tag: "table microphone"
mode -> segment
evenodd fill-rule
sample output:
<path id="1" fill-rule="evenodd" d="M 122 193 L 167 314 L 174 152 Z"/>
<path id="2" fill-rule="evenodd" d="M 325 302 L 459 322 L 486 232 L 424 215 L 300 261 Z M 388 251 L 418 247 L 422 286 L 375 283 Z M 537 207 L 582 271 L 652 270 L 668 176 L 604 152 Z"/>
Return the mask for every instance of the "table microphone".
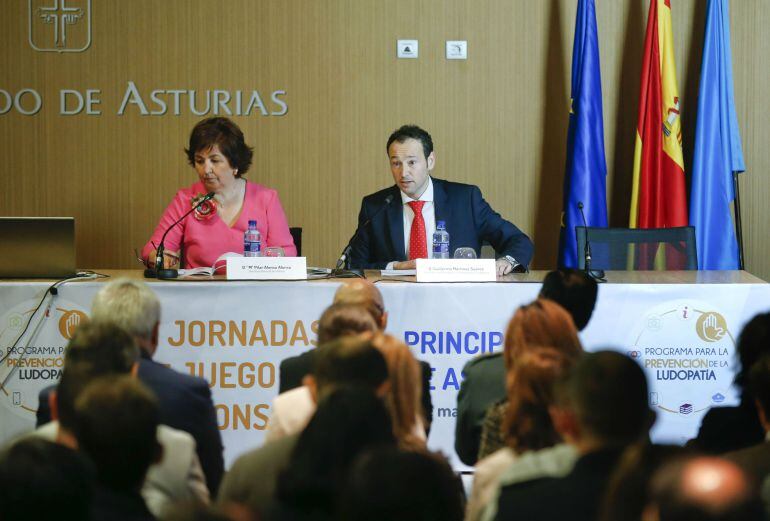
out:
<path id="1" fill-rule="evenodd" d="M 165 231 L 156 250 L 156 254 L 154 268 L 148 268 L 144 270 L 144 278 L 172 279 L 178 277 L 178 270 L 174 269 L 167 269 L 163 267 L 164 243 L 166 237 L 170 230 L 173 228 L 194 211 L 198 209 L 202 204 L 214 198 L 215 192 L 209 192 L 195 205 L 187 212 L 170 226 Z"/>
<path id="2" fill-rule="evenodd" d="M 584 205 L 583 205 L 582 201 L 578 201 L 577 206 L 582 218 L 584 224 L 586 236 L 585 238 L 584 255 L 584 267 L 587 275 L 598 282 L 606 282 L 604 270 L 591 270 L 590 264 L 592 259 L 590 245 L 588 225 L 583 210 Z"/>
<path id="3" fill-rule="evenodd" d="M 337 262 L 333 273 L 338 275 L 342 271 L 348 271 L 360 276 L 363 277 L 363 270 L 350 270 L 349 267 L 350 255 L 352 248 L 352 246 L 358 238 L 362 229 L 369 225 L 373 219 L 377 216 L 386 208 L 390 205 L 394 198 L 394 194 L 389 194 L 384 200 L 384 204 L 375 211 L 363 224 L 358 226 L 354 234 L 343 251 Z"/>

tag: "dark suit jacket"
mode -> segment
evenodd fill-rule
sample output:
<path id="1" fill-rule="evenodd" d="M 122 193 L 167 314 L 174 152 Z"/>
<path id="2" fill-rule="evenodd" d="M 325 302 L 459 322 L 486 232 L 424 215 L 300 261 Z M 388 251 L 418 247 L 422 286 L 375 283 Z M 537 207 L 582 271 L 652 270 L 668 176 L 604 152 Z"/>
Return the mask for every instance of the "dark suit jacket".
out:
<path id="1" fill-rule="evenodd" d="M 301 386 L 303 377 L 312 372 L 315 361 L 315 357 L 316 349 L 312 349 L 299 355 L 285 359 L 279 364 L 279 393 L 283 393 L 297 387 Z M 430 392 L 430 381 L 432 374 L 431 366 L 426 361 L 417 361 L 420 363 L 422 376 L 422 405 L 427 423 L 426 428 L 426 435 L 429 434 L 430 427 L 433 417 L 433 411 L 432 400 Z"/>
<path id="2" fill-rule="evenodd" d="M 525 267 L 529 265 L 533 252 L 533 245 L 529 238 L 516 227 L 496 213 L 483 198 L 477 186 L 445 181 L 433 178 L 435 221 L 445 221 L 450 237 L 450 255 L 457 247 L 473 247 L 479 256 L 482 244 L 485 240 L 491 244 L 499 256 L 510 255 Z M 352 243 L 351 268 L 383 269 L 390 261 L 406 261 L 404 238 L 403 209 L 399 188 L 395 185 L 364 198 L 358 220 L 360 230 L 358 239 Z M 387 207 L 375 215 L 383 206 L 389 194 L 393 197 Z M 371 218 L 372 222 L 365 226 L 361 226 Z"/>
<path id="3" fill-rule="evenodd" d="M 457 413 L 455 433 L 455 449 L 462 462 L 470 466 L 475 465 L 478 456 L 483 423 L 487 409 L 494 404 L 506 398 L 505 375 L 505 367 L 502 353 L 494 353 L 475 358 L 467 362 L 463 370 L 464 378 L 457 396 Z"/>
<path id="4" fill-rule="evenodd" d="M 720 454 L 752 446 L 764 442 L 765 433 L 759 421 L 757 410 L 752 399 L 746 398 L 737 407 L 712 407 L 703 418 L 696 438 L 687 443 L 688 447 L 693 447 L 700 451 L 712 454 Z"/>
<path id="5" fill-rule="evenodd" d="M 159 400 L 161 423 L 170 427 L 187 432 L 192 435 L 196 442 L 197 452 L 211 495 L 215 496 L 224 472 L 223 447 L 208 383 L 203 379 L 178 372 L 155 362 L 142 353 L 138 371 L 139 380 L 153 391 Z M 41 391 L 39 397 L 39 408 L 37 412 L 37 426 L 43 425 L 52 419 L 48 399 L 55 386 L 51 386 Z"/>
<path id="6" fill-rule="evenodd" d="M 142 496 L 138 493 L 134 492 L 116 491 L 109 488 L 104 485 L 97 483 L 94 488 L 91 509 L 91 519 L 96 520 L 127 521 L 152 521 L 156 519 L 148 509 Z"/>
<path id="7" fill-rule="evenodd" d="M 506 486 L 501 489 L 496 520 L 549 521 L 563 520 L 578 521 L 595 521 L 607 483 L 622 451 L 617 449 L 592 452 L 579 458 L 571 472 L 563 478 L 546 478 Z"/>

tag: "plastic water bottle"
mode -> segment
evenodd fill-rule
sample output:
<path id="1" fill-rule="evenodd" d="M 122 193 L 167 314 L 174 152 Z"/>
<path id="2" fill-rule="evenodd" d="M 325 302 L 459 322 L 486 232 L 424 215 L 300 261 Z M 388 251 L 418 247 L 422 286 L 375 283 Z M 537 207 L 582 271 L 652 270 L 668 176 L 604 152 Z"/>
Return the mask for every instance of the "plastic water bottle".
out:
<path id="1" fill-rule="evenodd" d="M 257 257 L 261 256 L 261 235 L 257 228 L 257 220 L 249 220 L 248 227 L 244 234 L 244 257 Z"/>
<path id="2" fill-rule="evenodd" d="M 445 221 L 438 221 L 436 230 L 433 236 L 433 259 L 450 259 L 449 246 L 449 234 L 446 230 Z"/>

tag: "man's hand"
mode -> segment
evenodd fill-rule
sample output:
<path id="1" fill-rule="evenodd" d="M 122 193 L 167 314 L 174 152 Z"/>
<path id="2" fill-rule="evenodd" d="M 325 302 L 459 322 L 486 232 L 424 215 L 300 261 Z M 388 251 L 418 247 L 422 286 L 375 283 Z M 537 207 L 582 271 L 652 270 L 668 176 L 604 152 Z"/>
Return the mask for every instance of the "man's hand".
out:
<path id="1" fill-rule="evenodd" d="M 496 268 L 497 276 L 503 276 L 511 272 L 513 268 L 512 264 L 505 258 L 501 258 L 496 260 Z"/>
<path id="2" fill-rule="evenodd" d="M 408 260 L 410 261 L 395 262 L 393 265 L 393 269 L 398 270 L 411 270 L 416 269 L 416 260 Z"/>

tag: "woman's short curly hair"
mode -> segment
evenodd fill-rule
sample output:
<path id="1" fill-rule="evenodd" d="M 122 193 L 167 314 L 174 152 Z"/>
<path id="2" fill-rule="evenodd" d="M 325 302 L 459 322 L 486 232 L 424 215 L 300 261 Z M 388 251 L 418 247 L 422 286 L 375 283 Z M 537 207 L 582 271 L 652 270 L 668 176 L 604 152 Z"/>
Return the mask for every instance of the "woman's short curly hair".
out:
<path id="1" fill-rule="evenodd" d="M 217 145 L 232 167 L 237 170 L 236 177 L 240 177 L 247 172 L 252 162 L 253 149 L 245 143 L 243 132 L 233 121 L 224 117 L 211 117 L 203 120 L 196 124 L 191 133 L 189 140 L 189 146 L 185 150 L 190 165 L 195 166 L 195 154 L 201 151 L 205 151 Z"/>

